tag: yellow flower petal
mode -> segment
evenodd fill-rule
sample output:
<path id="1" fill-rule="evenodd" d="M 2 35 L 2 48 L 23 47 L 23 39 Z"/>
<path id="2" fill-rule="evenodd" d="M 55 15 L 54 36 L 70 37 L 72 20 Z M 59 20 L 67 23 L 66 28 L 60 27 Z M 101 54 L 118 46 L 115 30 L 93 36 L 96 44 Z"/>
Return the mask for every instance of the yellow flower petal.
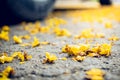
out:
<path id="1" fill-rule="evenodd" d="M 6 41 L 9 41 L 9 33 L 4 31 L 1 31 L 0 35 L 0 39 L 2 39 Z"/>
<path id="2" fill-rule="evenodd" d="M 13 38 L 14 42 L 18 44 L 22 43 L 21 37 L 20 39 L 19 37 L 15 35 L 14 37 L 13 35 Z"/>
<path id="3" fill-rule="evenodd" d="M 36 37 L 34 37 L 34 41 L 32 43 L 32 47 L 35 47 L 40 45 L 39 39 Z"/>
<path id="4" fill-rule="evenodd" d="M 9 31 L 10 30 L 9 26 L 6 25 L 2 27 L 2 30 L 5 31 Z"/>
<path id="5" fill-rule="evenodd" d="M 49 63 L 53 63 L 56 59 L 57 61 L 57 59 L 56 55 L 48 53 L 47 51 L 46 53 L 46 62 L 44 63 L 48 62 Z"/>

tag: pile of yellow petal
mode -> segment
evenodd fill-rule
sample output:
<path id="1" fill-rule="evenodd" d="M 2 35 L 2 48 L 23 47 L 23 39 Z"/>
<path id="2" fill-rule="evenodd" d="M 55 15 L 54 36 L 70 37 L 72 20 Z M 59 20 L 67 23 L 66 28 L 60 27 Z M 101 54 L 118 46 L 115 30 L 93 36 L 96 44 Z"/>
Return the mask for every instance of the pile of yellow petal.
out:
<path id="1" fill-rule="evenodd" d="M 86 72 L 87 75 L 86 78 L 92 80 L 104 80 L 104 78 L 105 72 L 100 69 L 94 68 L 92 69 L 91 69 L 87 71 Z"/>
<path id="2" fill-rule="evenodd" d="M 6 68 L 6 69 L 1 72 L 0 75 L 0 80 L 11 80 L 8 78 L 14 76 L 15 72 L 13 68 L 9 66 L 7 67 Z"/>
<path id="3" fill-rule="evenodd" d="M 6 63 L 7 62 L 8 63 L 13 61 L 13 57 L 9 56 L 5 53 L 2 53 L 0 56 L 0 63 Z"/>
<path id="4" fill-rule="evenodd" d="M 52 28 L 54 27 L 58 27 L 62 24 L 66 24 L 66 21 L 60 18 L 50 18 L 52 19 L 48 19 L 44 22 L 46 22 L 45 26 L 42 26 L 40 22 L 38 21 L 37 21 L 34 23 L 29 23 L 24 25 L 24 29 L 29 32 L 31 33 L 29 34 L 36 34 L 40 32 L 41 33 L 49 33 L 50 31 L 50 29 L 53 30 Z"/>
<path id="5" fill-rule="evenodd" d="M 67 21 L 63 19 L 55 17 L 51 18 L 47 20 L 46 21 L 46 25 L 50 26 L 51 27 L 60 27 L 58 26 L 63 25 L 67 23 Z"/>
<path id="6" fill-rule="evenodd" d="M 94 51 L 97 52 L 99 53 L 97 54 L 108 56 L 111 54 L 111 44 L 105 44 L 107 43 L 99 45 L 98 46 L 94 48 L 93 49 L 93 53 Z M 98 49 L 96 50 L 95 48 L 96 48 Z"/>
<path id="7" fill-rule="evenodd" d="M 24 30 L 25 30 L 31 33 L 31 34 L 35 34 L 38 33 L 41 27 L 40 23 L 36 22 L 35 24 L 31 23 L 26 23 L 28 24 L 22 25 L 24 26 Z"/>
<path id="8" fill-rule="evenodd" d="M 26 34 L 27 35 L 22 35 L 18 36 L 14 35 L 13 37 L 13 41 L 17 44 L 22 44 L 23 40 L 22 42 L 22 39 L 27 39 L 27 40 L 31 38 L 31 36 Z M 24 43 L 23 42 L 23 44 L 24 44 Z"/>
<path id="9" fill-rule="evenodd" d="M 11 55 L 13 58 L 17 58 L 22 62 L 26 61 L 32 58 L 32 56 L 27 54 L 26 52 L 22 53 L 23 52 L 15 52 Z"/>
<path id="10" fill-rule="evenodd" d="M 87 52 L 85 51 L 89 50 L 90 46 L 89 44 L 83 44 L 79 45 L 66 45 L 62 48 L 62 52 L 67 53 L 70 55 L 76 56 L 81 54 L 81 52 Z"/>
<path id="11" fill-rule="evenodd" d="M 74 57 L 72 58 L 73 60 L 82 61 L 84 60 L 86 55 L 86 51 L 89 50 L 90 46 L 89 44 L 82 44 L 78 45 L 66 45 L 62 48 L 62 52 L 67 53 L 69 53 L 67 54 Z"/>
<path id="12" fill-rule="evenodd" d="M 109 38 L 108 39 L 108 40 L 113 41 L 118 41 L 119 39 L 117 36 L 113 35 Z"/>
<path id="13" fill-rule="evenodd" d="M 21 36 L 18 37 L 22 39 L 27 39 L 27 40 L 31 38 L 30 35 L 26 35 L 28 34 Z"/>
<path id="14" fill-rule="evenodd" d="M 50 44 L 50 43 L 46 41 L 40 42 L 38 38 L 36 37 L 34 37 L 34 39 L 32 43 L 32 47 L 35 47 L 41 45 L 46 45 Z"/>
<path id="15" fill-rule="evenodd" d="M 38 21 L 34 22 L 36 23 L 29 23 L 24 25 L 24 30 L 28 31 L 29 33 L 33 35 L 39 33 L 48 33 L 50 31 L 50 27 L 48 26 L 41 26 L 41 23 Z"/>
<path id="16" fill-rule="evenodd" d="M 109 28 L 108 29 L 113 27 L 111 22 L 106 22 L 105 24 L 105 28 Z"/>
<path id="17" fill-rule="evenodd" d="M 27 54 L 26 52 L 22 53 L 23 52 L 15 52 L 10 56 L 9 56 L 5 53 L 3 53 L 0 57 L 0 63 L 7 63 L 11 62 L 16 58 L 20 60 L 22 62 L 26 61 L 32 58 L 32 56 Z"/>
<path id="18" fill-rule="evenodd" d="M 15 36 L 17 35 L 13 36 L 13 39 L 16 44 L 20 44 L 20 46 L 30 46 L 35 47 L 41 45 L 39 44 L 44 45 L 50 44 L 50 43 L 46 41 L 40 42 L 38 38 L 34 36 L 33 41 L 34 42 L 28 43 L 21 43 L 23 42 L 22 39 L 28 39 L 32 38 L 28 35 L 20 36 Z"/>
<path id="19" fill-rule="evenodd" d="M 78 35 L 75 36 L 75 39 L 79 39 L 84 38 L 88 39 L 91 38 L 104 38 L 105 37 L 103 33 L 96 33 L 98 34 L 93 33 L 93 29 L 92 28 L 88 28 L 88 29 L 81 30 L 83 31 Z"/>
<path id="20" fill-rule="evenodd" d="M 84 11 L 78 10 L 74 11 L 76 10 L 72 11 L 67 11 L 67 17 L 72 18 L 73 18 L 74 22 L 91 22 L 89 23 L 95 22 L 104 23 L 105 21 L 106 23 L 105 23 L 105 27 L 108 28 L 112 28 L 111 22 L 110 24 L 111 20 L 112 21 L 120 22 L 120 16 L 119 18 L 120 10 L 120 6 L 116 7 L 112 6 L 107 7 L 109 6 L 106 6 L 96 9 L 82 10 Z M 107 22 L 106 21 L 106 20 L 109 21 L 109 22 Z"/>
<path id="21" fill-rule="evenodd" d="M 9 41 L 9 34 L 10 28 L 7 26 L 3 26 L 1 31 L 0 32 L 0 39 L 7 41 Z"/>
<path id="22" fill-rule="evenodd" d="M 29 34 L 36 34 L 40 32 L 41 33 L 49 33 L 53 32 L 56 36 L 67 36 L 67 37 L 71 36 L 71 33 L 66 29 L 62 29 L 61 30 L 60 25 L 62 25 L 66 24 L 66 21 L 60 18 L 55 18 L 57 17 L 49 19 L 48 19 L 44 22 L 46 22 L 45 26 L 42 26 L 40 22 L 38 21 L 37 21 L 34 23 L 29 23 L 25 25 L 24 24 L 24 29 L 29 32 L 31 33 Z"/>
<path id="23" fill-rule="evenodd" d="M 40 32 L 43 33 L 48 33 L 50 31 L 50 27 L 48 26 L 43 26 L 45 27 L 41 27 Z"/>
<path id="24" fill-rule="evenodd" d="M 56 55 L 46 52 L 46 57 L 43 61 L 43 63 L 54 63 L 54 61 L 56 61 L 58 59 Z"/>
<path id="25" fill-rule="evenodd" d="M 59 27 L 55 27 L 57 28 L 54 28 L 54 32 L 56 36 L 65 36 L 70 37 L 71 35 L 71 33 L 66 29 L 60 29 Z"/>
<path id="26" fill-rule="evenodd" d="M 111 53 L 111 44 L 103 43 L 105 44 L 99 44 L 92 46 L 89 45 L 91 44 L 87 44 L 73 45 L 67 45 L 63 46 L 62 51 L 64 53 L 68 53 L 68 55 L 73 56 L 73 60 L 81 61 L 85 59 L 86 56 L 94 57 L 105 56 L 109 56 Z"/>

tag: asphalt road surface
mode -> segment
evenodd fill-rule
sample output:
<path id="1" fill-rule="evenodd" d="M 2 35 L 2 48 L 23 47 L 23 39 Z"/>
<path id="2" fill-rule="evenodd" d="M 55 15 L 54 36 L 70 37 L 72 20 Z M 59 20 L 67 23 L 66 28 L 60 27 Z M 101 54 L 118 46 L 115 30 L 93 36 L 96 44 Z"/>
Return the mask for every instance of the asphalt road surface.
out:
<path id="1" fill-rule="evenodd" d="M 18 44 L 15 44 L 12 39 L 12 36 L 15 35 L 24 35 L 28 33 L 27 31 L 23 30 L 21 25 L 18 25 L 10 26 L 11 29 L 10 34 L 10 40 L 11 41 L 7 42 L 3 40 L 0 40 L 1 45 L 0 46 L 0 53 L 5 52 L 7 52 L 9 55 L 16 51 L 26 51 L 27 53 L 32 55 L 32 59 L 31 59 L 23 64 L 19 64 L 19 60 L 15 60 L 11 63 L 8 63 L 0 64 L 0 71 L 1 71 L 7 67 L 8 65 L 14 68 L 15 70 L 15 74 L 13 78 L 10 79 L 13 80 L 84 80 L 85 76 L 86 76 L 85 71 L 90 69 L 93 68 L 98 68 L 102 69 L 106 73 L 104 77 L 105 80 L 120 80 L 120 41 L 116 41 L 112 47 L 111 55 L 108 57 L 101 57 L 97 58 L 93 57 L 89 57 L 84 60 L 81 62 L 79 62 L 71 60 L 71 58 L 67 58 L 67 60 L 58 60 L 53 64 L 42 64 L 42 62 L 45 56 L 45 52 L 49 52 L 55 54 L 59 58 L 63 57 L 67 57 L 67 54 L 58 54 L 61 52 L 61 48 L 66 44 L 72 44 L 81 43 L 85 43 L 85 39 L 79 40 L 81 39 L 75 40 L 73 38 L 74 34 L 75 35 L 79 33 L 82 30 L 86 28 L 88 28 L 92 25 L 88 22 L 83 22 L 73 23 L 72 19 L 71 18 L 67 18 L 62 16 L 62 18 L 66 20 L 67 22 L 68 23 L 64 25 L 60 25 L 61 28 L 65 28 L 69 30 L 72 34 L 73 36 L 71 37 L 57 37 L 53 34 L 47 34 L 39 33 L 35 35 L 32 35 L 32 38 L 29 40 L 23 40 L 23 42 L 32 42 L 33 40 L 33 36 L 37 36 L 37 38 L 41 41 L 47 41 L 56 45 L 48 44 L 50 45 L 43 45 L 41 49 L 39 46 L 37 47 L 32 48 L 31 46 L 22 47 Z M 112 34 L 114 34 L 120 38 L 120 23 L 115 21 L 113 21 L 112 24 L 113 24 L 113 28 L 111 29 L 105 29 L 104 24 L 96 22 L 93 23 L 93 25 L 96 30 L 96 32 L 100 32 L 105 34 L 105 38 L 95 39 L 94 40 L 92 43 L 92 44 L 99 43 L 110 43 L 107 38 L 111 37 Z M 41 22 L 43 24 L 44 22 L 45 21 Z"/>

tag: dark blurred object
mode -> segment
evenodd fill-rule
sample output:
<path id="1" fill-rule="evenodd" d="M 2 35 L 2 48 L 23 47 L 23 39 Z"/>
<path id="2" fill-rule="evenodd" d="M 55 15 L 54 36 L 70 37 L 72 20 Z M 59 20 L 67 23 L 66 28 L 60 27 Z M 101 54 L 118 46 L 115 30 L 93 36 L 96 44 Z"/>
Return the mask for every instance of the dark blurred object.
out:
<path id="1" fill-rule="evenodd" d="M 101 5 L 111 5 L 113 3 L 109 0 L 100 0 Z"/>
<path id="2" fill-rule="evenodd" d="M 0 0 L 0 13 L 1 11 L 0 16 L 0 25 L 7 24 L 13 24 L 13 23 L 15 24 L 25 20 L 26 22 L 26 20 L 29 21 L 41 20 L 45 18 L 48 14 L 48 13 L 52 11 L 52 8 L 54 4 L 55 0 Z"/>
<path id="3" fill-rule="evenodd" d="M 41 19 L 45 18 L 47 15 L 52 9 L 53 5 L 55 1 L 56 0 L 8 0 L 8 4 L 13 11 L 15 13 L 19 16 L 24 19 L 32 20 Z"/>
<path id="4" fill-rule="evenodd" d="M 13 24 L 18 24 L 16 23 L 21 22 L 21 19 L 14 15 L 14 13 L 12 13 L 7 4 L 7 0 L 0 0 L 0 27 L 3 25 L 8 24 L 6 25 Z"/>

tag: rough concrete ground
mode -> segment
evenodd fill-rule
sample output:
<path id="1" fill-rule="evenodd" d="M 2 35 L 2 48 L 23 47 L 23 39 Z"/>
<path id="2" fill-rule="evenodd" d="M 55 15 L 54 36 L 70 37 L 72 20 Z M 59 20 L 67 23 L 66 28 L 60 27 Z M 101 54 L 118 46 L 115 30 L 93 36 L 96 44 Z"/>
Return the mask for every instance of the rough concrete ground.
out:
<path id="1" fill-rule="evenodd" d="M 23 26 L 17 25 L 13 26 L 11 26 L 11 33 L 10 31 L 11 40 L 8 42 L 6 42 L 2 40 L 0 40 L 1 45 L 0 46 L 0 53 L 4 52 L 4 51 L 9 53 L 7 54 L 11 54 L 16 51 L 25 51 L 32 55 L 33 58 L 30 60 L 25 62 L 25 64 L 19 64 L 19 60 L 15 60 L 11 63 L 0 64 L 0 71 L 1 71 L 7 67 L 9 65 L 14 68 L 16 73 L 14 78 L 11 79 L 14 80 L 83 80 L 85 77 L 85 71 L 90 69 L 93 68 L 100 68 L 106 72 L 105 79 L 106 80 L 120 80 L 120 41 L 115 42 L 115 44 L 112 48 L 111 56 L 107 57 L 93 58 L 89 57 L 84 60 L 85 61 L 80 62 L 76 62 L 72 60 L 69 57 L 66 61 L 60 60 L 55 61 L 55 64 L 42 64 L 43 59 L 45 56 L 45 52 L 49 52 L 57 55 L 59 58 L 67 56 L 67 54 L 59 54 L 61 51 L 62 46 L 63 46 L 66 44 L 70 44 L 85 43 L 85 41 L 84 39 L 80 40 L 74 40 L 73 37 L 68 38 L 66 37 L 57 37 L 53 34 L 41 34 L 43 33 L 36 34 L 40 41 L 49 41 L 50 43 L 54 43 L 57 45 L 45 45 L 41 47 L 43 48 L 37 47 L 33 48 L 29 46 L 27 47 L 22 47 L 18 44 L 14 44 L 12 37 L 14 35 L 23 35 L 27 33 L 27 32 L 20 29 Z M 92 43 L 94 44 L 98 42 L 99 43 L 110 43 L 110 41 L 106 40 L 113 34 L 114 34 L 120 38 L 120 23 L 114 22 L 113 20 L 113 29 L 105 29 L 103 24 L 102 24 L 95 22 L 94 25 L 96 32 L 101 32 L 105 33 L 105 38 L 99 39 L 95 39 Z M 68 23 L 69 24 L 63 25 L 61 25 L 61 27 L 66 28 L 74 35 L 78 34 L 80 31 L 91 26 L 89 23 L 85 22 L 81 22 L 74 24 L 73 24 L 71 19 L 66 19 Z M 28 40 L 24 40 L 23 42 L 32 42 L 33 40 L 33 36 L 32 39 Z"/>

